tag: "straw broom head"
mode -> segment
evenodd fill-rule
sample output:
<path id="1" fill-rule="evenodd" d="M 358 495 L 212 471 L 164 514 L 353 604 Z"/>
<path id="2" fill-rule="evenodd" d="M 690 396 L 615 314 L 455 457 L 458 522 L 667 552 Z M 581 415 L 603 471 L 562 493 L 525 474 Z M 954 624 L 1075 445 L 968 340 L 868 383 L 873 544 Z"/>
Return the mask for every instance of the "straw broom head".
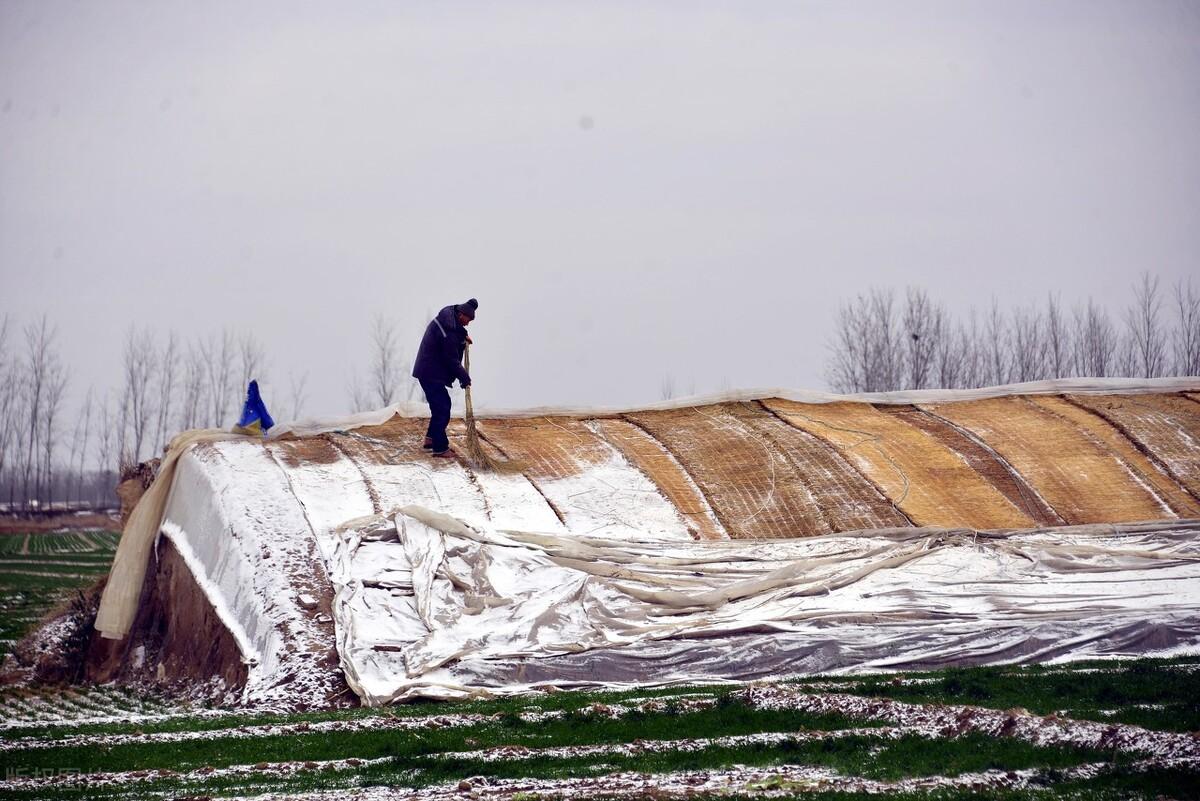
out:
<path id="1" fill-rule="evenodd" d="M 517 463 L 509 461 L 500 462 L 492 458 L 483 447 L 477 428 L 473 410 L 472 393 L 469 385 L 465 391 L 465 408 L 466 442 L 465 454 L 468 462 L 478 469 L 496 472 L 520 472 L 521 468 Z M 465 351 L 465 367 L 469 374 L 470 368 L 469 343 Z"/>

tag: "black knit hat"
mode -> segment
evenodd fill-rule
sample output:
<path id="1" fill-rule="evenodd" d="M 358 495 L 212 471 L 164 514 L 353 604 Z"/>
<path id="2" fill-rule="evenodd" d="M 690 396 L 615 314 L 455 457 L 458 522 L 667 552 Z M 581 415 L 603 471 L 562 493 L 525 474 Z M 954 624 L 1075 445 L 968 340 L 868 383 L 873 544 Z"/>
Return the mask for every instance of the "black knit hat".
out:
<path id="1" fill-rule="evenodd" d="M 471 298 L 463 304 L 461 304 L 457 307 L 457 311 L 465 315 L 472 320 L 475 318 L 478 305 L 478 300 Z"/>

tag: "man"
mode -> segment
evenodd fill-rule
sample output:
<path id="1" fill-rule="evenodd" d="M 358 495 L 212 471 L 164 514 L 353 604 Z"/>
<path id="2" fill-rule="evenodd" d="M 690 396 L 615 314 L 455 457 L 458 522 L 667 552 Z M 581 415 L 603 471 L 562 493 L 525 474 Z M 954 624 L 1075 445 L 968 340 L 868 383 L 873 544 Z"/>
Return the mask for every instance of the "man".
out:
<path id="1" fill-rule="evenodd" d="M 451 401 L 448 389 L 456 378 L 464 389 L 470 386 L 471 380 L 462 363 L 466 344 L 472 342 L 465 329 L 475 317 L 478 301 L 472 297 L 466 303 L 444 307 L 427 326 L 418 350 L 412 374 L 419 381 L 431 410 L 431 418 L 423 446 L 439 458 L 454 458 L 456 454 L 450 449 L 446 430 L 450 417 Z"/>

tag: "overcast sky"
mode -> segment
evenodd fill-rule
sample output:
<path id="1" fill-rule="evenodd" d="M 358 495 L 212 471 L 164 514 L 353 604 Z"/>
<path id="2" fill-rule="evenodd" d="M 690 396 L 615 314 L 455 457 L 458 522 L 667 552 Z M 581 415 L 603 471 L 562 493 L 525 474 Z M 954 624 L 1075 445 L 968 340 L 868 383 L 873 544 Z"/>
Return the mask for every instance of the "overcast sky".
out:
<path id="1" fill-rule="evenodd" d="M 481 305 L 473 328 L 477 402 L 492 406 L 650 402 L 669 372 L 680 391 L 757 386 L 825 387 L 826 346 L 838 302 L 873 286 L 923 285 L 953 308 L 1038 301 L 1055 291 L 1068 303 L 1092 294 L 1116 312 L 1143 268 L 1172 283 L 1200 269 L 1200 4 L 1193 2 L 878 2 L 216 3 L 0 2 L 0 310 L 21 324 L 44 312 L 57 324 L 75 395 L 117 382 L 123 332 L 132 323 L 187 336 L 251 329 L 268 348 L 267 403 L 280 406 L 289 375 L 308 373 L 310 414 L 346 411 L 349 371 L 365 368 L 368 325 L 377 312 L 396 320 L 410 361 L 429 311 L 474 296 Z"/>

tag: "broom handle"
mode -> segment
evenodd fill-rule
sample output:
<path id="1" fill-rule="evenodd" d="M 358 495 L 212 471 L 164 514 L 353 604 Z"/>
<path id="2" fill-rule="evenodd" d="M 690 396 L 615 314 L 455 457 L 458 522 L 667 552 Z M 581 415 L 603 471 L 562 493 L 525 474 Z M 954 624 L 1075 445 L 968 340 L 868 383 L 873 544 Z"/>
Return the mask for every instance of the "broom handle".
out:
<path id="1" fill-rule="evenodd" d="M 473 412 L 471 388 L 469 385 L 465 390 L 465 406 L 467 419 L 473 419 Z M 470 344 L 466 343 L 464 352 L 465 364 L 464 366 L 469 376 L 470 370 L 470 358 L 469 356 Z"/>

